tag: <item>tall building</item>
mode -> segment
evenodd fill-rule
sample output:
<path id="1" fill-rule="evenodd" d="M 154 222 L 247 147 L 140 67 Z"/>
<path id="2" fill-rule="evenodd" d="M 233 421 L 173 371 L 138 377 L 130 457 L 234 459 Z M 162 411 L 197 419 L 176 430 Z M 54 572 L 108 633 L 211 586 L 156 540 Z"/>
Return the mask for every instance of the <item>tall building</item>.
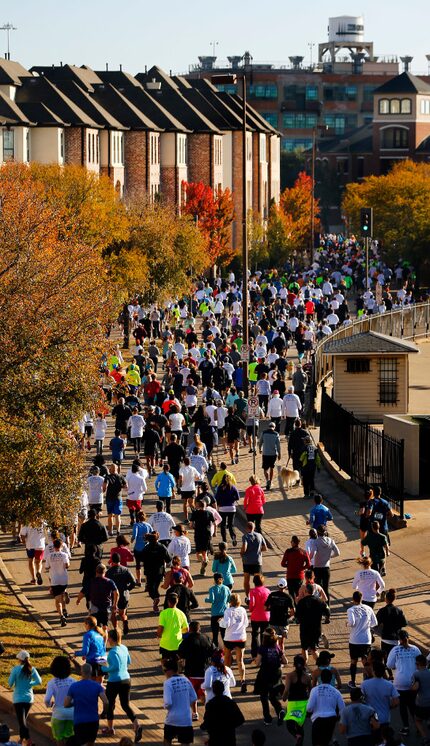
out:
<path id="1" fill-rule="evenodd" d="M 375 56 L 373 43 L 365 40 L 364 26 L 362 17 L 341 16 L 329 19 L 328 40 L 318 45 L 318 60 L 313 64 L 303 66 L 304 56 L 290 56 L 288 64 L 283 65 L 254 63 L 250 53 L 228 56 L 228 63 L 218 63 L 215 56 L 201 56 L 197 65 L 190 66 L 188 78 L 210 78 L 218 74 L 237 73 L 238 77 L 246 73 L 249 99 L 253 106 L 273 127 L 281 132 L 281 151 L 288 152 L 307 149 L 311 146 L 313 129 L 321 125 L 326 128 L 329 135 L 343 135 L 373 121 L 373 94 L 376 88 L 399 73 L 399 60 L 394 56 L 387 58 Z M 218 87 L 231 93 L 240 92 L 240 79 L 237 84 L 224 84 Z M 407 66 L 411 58 L 403 58 Z"/>

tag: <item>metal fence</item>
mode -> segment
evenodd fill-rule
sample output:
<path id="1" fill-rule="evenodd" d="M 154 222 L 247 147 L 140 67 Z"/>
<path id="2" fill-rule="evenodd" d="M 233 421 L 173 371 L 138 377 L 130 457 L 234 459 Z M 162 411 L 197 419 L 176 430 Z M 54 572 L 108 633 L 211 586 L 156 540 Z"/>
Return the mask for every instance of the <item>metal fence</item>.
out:
<path id="1" fill-rule="evenodd" d="M 318 388 L 327 376 L 333 371 L 333 357 L 324 353 L 325 345 L 339 339 L 345 338 L 359 333 L 372 331 L 404 339 L 412 339 L 430 336 L 430 302 L 425 302 L 382 314 L 377 314 L 354 322 L 350 325 L 339 329 L 321 341 L 316 347 L 314 359 L 314 391 L 316 395 Z"/>
<path id="2" fill-rule="evenodd" d="M 350 476 L 353 481 L 362 486 L 379 485 L 385 497 L 403 519 L 404 513 L 404 441 L 394 439 L 357 418 L 334 401 L 326 392 L 322 390 L 321 399 L 321 415 L 320 440 L 324 445 L 325 450 L 337 465 Z"/>

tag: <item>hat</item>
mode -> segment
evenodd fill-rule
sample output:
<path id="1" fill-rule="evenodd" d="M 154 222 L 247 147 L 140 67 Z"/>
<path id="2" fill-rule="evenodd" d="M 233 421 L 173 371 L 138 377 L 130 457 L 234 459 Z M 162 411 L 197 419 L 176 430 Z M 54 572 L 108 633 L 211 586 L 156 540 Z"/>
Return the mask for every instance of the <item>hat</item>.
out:
<path id="1" fill-rule="evenodd" d="M 270 422 L 268 427 L 270 428 L 268 429 L 275 429 L 275 424 L 274 422 Z"/>
<path id="2" fill-rule="evenodd" d="M 323 665 L 335 657 L 335 654 L 327 650 L 321 650 L 316 661 L 317 666 Z"/>
<path id="3" fill-rule="evenodd" d="M 30 658 L 30 654 L 29 652 L 25 650 L 20 650 L 16 657 L 16 658 L 21 661 L 24 661 Z"/>
<path id="4" fill-rule="evenodd" d="M 280 588 L 286 588 L 287 586 L 287 582 L 285 578 L 282 578 L 278 581 L 277 586 Z"/>

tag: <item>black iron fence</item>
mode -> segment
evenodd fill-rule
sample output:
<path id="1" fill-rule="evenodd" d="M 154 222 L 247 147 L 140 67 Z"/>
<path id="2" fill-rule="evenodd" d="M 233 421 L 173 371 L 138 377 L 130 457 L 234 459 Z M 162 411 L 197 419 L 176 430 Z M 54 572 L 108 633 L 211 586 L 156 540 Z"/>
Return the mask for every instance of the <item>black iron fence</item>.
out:
<path id="1" fill-rule="evenodd" d="M 359 420 L 351 413 L 341 407 L 323 389 L 321 397 L 321 411 L 320 440 L 331 459 L 360 486 L 379 485 L 390 504 L 403 518 L 404 512 L 404 441 L 394 439 L 368 424 Z"/>

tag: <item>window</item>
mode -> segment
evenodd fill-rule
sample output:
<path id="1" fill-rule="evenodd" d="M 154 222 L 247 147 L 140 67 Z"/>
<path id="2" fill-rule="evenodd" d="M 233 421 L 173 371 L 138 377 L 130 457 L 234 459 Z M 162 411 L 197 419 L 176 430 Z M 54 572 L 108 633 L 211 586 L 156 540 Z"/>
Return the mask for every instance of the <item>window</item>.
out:
<path id="1" fill-rule="evenodd" d="M 237 85 L 235 84 L 217 84 L 216 86 L 219 92 L 225 92 L 229 94 L 236 94 L 237 92 Z"/>
<path id="2" fill-rule="evenodd" d="M 278 126 L 278 116 L 277 112 L 263 112 L 262 115 L 263 117 L 272 127 L 277 128 Z"/>
<path id="3" fill-rule="evenodd" d="M 266 161 L 267 159 L 266 135 L 261 135 L 260 138 L 260 162 L 262 163 Z"/>
<path id="4" fill-rule="evenodd" d="M 411 99 L 406 98 L 401 100 L 397 99 L 381 99 L 379 102 L 379 114 L 390 114 L 394 115 L 403 114 L 410 114 L 412 111 L 412 104 Z"/>
<path id="5" fill-rule="evenodd" d="M 347 358 L 346 362 L 347 365 L 346 370 L 347 373 L 366 373 L 370 372 L 370 359 L 361 358 L 357 357 L 358 358 Z"/>
<path id="6" fill-rule="evenodd" d="M 379 382 L 380 404 L 396 404 L 398 400 L 398 359 L 394 358 L 382 358 L 379 362 Z"/>
<path id="7" fill-rule="evenodd" d="M 312 146 L 312 139 L 303 139 L 299 138 L 295 139 L 286 138 L 282 138 L 281 143 L 281 148 L 283 152 L 290 152 L 306 150 L 310 149 Z"/>
<path id="8" fill-rule="evenodd" d="M 306 88 L 306 100 L 313 101 L 319 100 L 318 99 L 318 86 L 314 85 L 307 85 Z"/>
<path id="9" fill-rule="evenodd" d="M 330 100 L 335 101 L 355 101 L 357 98 L 357 85 L 325 85 L 324 88 L 324 99 L 328 101 Z"/>
<path id="10" fill-rule="evenodd" d="M 221 166 L 222 164 L 222 142 L 221 138 L 217 137 L 215 137 L 214 142 L 214 165 L 217 166 Z"/>
<path id="11" fill-rule="evenodd" d="M 177 153 L 178 165 L 187 165 L 187 141 L 185 135 L 179 135 L 178 138 L 177 149 Z"/>
<path id="12" fill-rule="evenodd" d="M 14 159 L 14 130 L 10 130 L 4 129 L 3 132 L 3 161 L 9 161 Z"/>
<path id="13" fill-rule="evenodd" d="M 357 86 L 355 85 L 346 85 L 344 90 L 345 100 L 350 101 L 355 101 L 357 98 Z"/>
<path id="14" fill-rule="evenodd" d="M 429 115 L 430 113 L 430 99 L 422 99 L 421 102 L 420 110 L 421 114 Z"/>
<path id="15" fill-rule="evenodd" d="M 252 98 L 260 98 L 277 99 L 278 95 L 278 89 L 276 84 L 258 84 L 254 85 L 249 85 L 249 96 Z"/>
<path id="16" fill-rule="evenodd" d="M 25 139 L 25 144 L 26 162 L 29 163 L 30 161 L 30 133 L 29 129 L 26 130 Z"/>
<path id="17" fill-rule="evenodd" d="M 382 143 L 381 147 L 387 149 L 407 149 L 409 146 L 409 129 L 392 127 L 382 130 Z"/>
<path id="18" fill-rule="evenodd" d="M 292 113 L 288 112 L 283 114 L 283 127 L 287 129 L 311 129 L 317 126 L 318 118 L 316 114 L 308 113 Z"/>
<path id="19" fill-rule="evenodd" d="M 336 134 L 343 134 L 345 130 L 346 126 L 346 117 L 343 115 L 328 114 L 324 116 L 324 123 L 329 129 L 334 129 Z"/>
<path id="20" fill-rule="evenodd" d="M 64 130 L 61 130 L 60 133 L 60 157 L 63 161 L 64 157 L 64 144 L 65 139 Z"/>
<path id="21" fill-rule="evenodd" d="M 337 159 L 337 171 L 338 175 L 342 176 L 344 175 L 348 175 L 349 169 L 349 163 L 347 158 L 341 158 Z"/>
<path id="22" fill-rule="evenodd" d="M 373 101 L 374 91 L 376 90 L 376 86 L 372 85 L 364 85 L 363 90 L 363 101 L 366 102 L 371 102 Z"/>

